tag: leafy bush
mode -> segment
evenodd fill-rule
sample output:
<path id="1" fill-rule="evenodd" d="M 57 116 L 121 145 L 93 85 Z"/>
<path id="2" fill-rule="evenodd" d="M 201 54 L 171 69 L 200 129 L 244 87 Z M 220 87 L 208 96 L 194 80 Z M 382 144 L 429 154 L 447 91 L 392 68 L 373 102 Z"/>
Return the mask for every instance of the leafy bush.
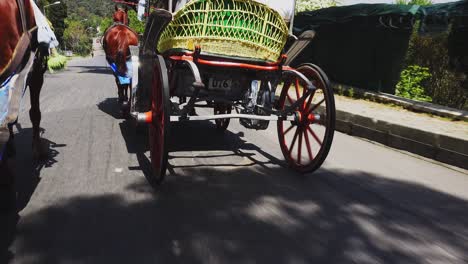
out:
<path id="1" fill-rule="evenodd" d="M 100 25 L 100 30 L 101 34 L 104 34 L 105 30 L 110 27 L 113 23 L 113 21 L 111 17 L 106 17 L 102 19 Z"/>
<path id="2" fill-rule="evenodd" d="M 430 101 L 433 99 L 426 95 L 423 85 L 431 76 L 429 72 L 429 68 L 416 65 L 411 65 L 401 72 L 401 77 L 399 82 L 396 87 L 396 95 L 411 99 L 422 101 Z"/>
<path id="3" fill-rule="evenodd" d="M 408 67 L 401 73 L 401 79 L 397 86 L 397 95 L 425 101 L 432 97 L 432 102 L 438 104 L 461 109 L 468 109 L 468 80 L 464 80 L 459 76 L 467 74 L 454 69 L 450 64 L 449 47 L 449 36 L 454 32 L 450 26 L 446 32 L 428 35 L 421 35 L 417 33 L 421 23 L 419 20 L 414 26 L 414 28 L 409 45 L 404 67 Z M 424 5 L 432 5 L 432 0 L 396 0 L 395 4 Z M 415 78 L 424 78 L 419 84 L 415 83 Z M 425 77 L 426 68 L 430 76 Z M 407 89 L 415 89 L 413 92 Z"/>
<path id="4" fill-rule="evenodd" d="M 142 34 L 144 31 L 145 27 L 145 23 L 141 21 L 138 20 L 137 13 L 133 10 L 129 10 L 128 13 L 129 23 L 129 27 L 136 31 L 137 33 Z M 107 18 L 102 19 L 100 25 L 101 32 L 104 33 L 106 29 L 112 25 L 114 20 L 110 17 L 105 17 Z"/>
<path id="5" fill-rule="evenodd" d="M 429 70 L 431 76 L 422 84 L 425 94 L 432 98 L 432 102 L 438 104 L 461 109 L 465 108 L 468 101 L 467 96 L 467 92 L 463 87 L 463 81 L 457 78 L 457 73 L 453 71 L 450 65 L 450 60 L 448 52 L 448 37 L 450 31 L 431 35 L 418 35 L 416 29 L 411 39 L 406 59 L 406 65 L 418 65 Z M 420 93 L 417 90 L 415 94 Z M 418 28 L 417 24 L 414 28 Z"/>
<path id="6" fill-rule="evenodd" d="M 67 59 L 65 56 L 59 55 L 55 55 L 57 56 L 53 56 L 49 57 L 48 63 L 48 67 L 49 71 L 53 73 L 54 71 L 64 69 L 66 65 L 67 61 Z"/>
<path id="7" fill-rule="evenodd" d="M 64 48 L 74 51 L 73 52 L 82 56 L 85 56 L 90 54 L 92 50 L 92 39 L 90 35 L 86 30 L 84 25 L 80 21 L 70 20 L 66 20 L 67 27 L 65 30 L 63 38 L 64 38 Z"/>
<path id="8" fill-rule="evenodd" d="M 141 34 L 144 32 L 145 28 L 145 23 L 141 21 L 138 20 L 137 14 L 134 10 L 130 10 L 128 11 L 129 23 L 129 27 L 136 31 L 137 33 Z"/>
<path id="9" fill-rule="evenodd" d="M 406 5 L 421 5 L 419 6 L 429 5 L 433 4 L 431 0 L 396 0 L 395 3 L 395 4 Z"/>

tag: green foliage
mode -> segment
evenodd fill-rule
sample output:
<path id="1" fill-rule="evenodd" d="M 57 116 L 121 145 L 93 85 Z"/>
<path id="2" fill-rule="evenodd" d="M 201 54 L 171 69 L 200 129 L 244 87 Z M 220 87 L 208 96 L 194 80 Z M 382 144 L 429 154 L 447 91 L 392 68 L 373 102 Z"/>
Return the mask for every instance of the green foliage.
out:
<path id="1" fill-rule="evenodd" d="M 59 5 L 50 5 L 45 8 L 45 14 L 47 18 L 52 24 L 53 29 L 59 43 L 63 44 L 63 35 L 66 27 L 65 23 L 65 19 L 67 18 L 68 13 L 68 9 L 66 4 L 63 0 Z M 44 11 L 44 6 L 51 4 L 56 1 L 48 0 L 43 0 L 39 2 L 39 6 L 42 11 Z"/>
<path id="2" fill-rule="evenodd" d="M 84 24 L 83 25 L 80 21 L 66 20 L 67 27 L 64 33 L 64 45 L 66 49 L 71 50 L 75 53 L 84 56 L 90 54 L 92 47 L 92 40 L 91 35 L 87 31 Z"/>
<path id="3" fill-rule="evenodd" d="M 100 33 L 103 34 L 107 28 L 109 28 L 113 23 L 113 21 L 111 17 L 106 17 L 102 19 L 99 28 L 100 26 Z"/>
<path id="4" fill-rule="evenodd" d="M 141 21 L 138 20 L 137 14 L 134 10 L 130 10 L 128 11 L 129 23 L 129 27 L 136 31 L 137 33 L 142 34 L 144 31 L 145 27 L 145 23 Z M 113 21 L 111 17 L 106 17 L 101 20 L 101 21 L 99 26 L 102 34 L 106 31 L 105 30 L 113 24 Z"/>
<path id="5" fill-rule="evenodd" d="M 338 5 L 341 2 L 338 0 L 297 0 L 296 5 L 296 12 L 310 11 L 318 9 L 330 7 Z"/>
<path id="6" fill-rule="evenodd" d="M 345 95 L 346 95 L 350 97 L 354 97 L 355 93 L 353 88 L 348 88 Z"/>
<path id="7" fill-rule="evenodd" d="M 456 76 L 461 74 L 453 71 L 450 66 L 450 60 L 448 52 L 448 41 L 451 28 L 449 31 L 433 35 L 420 35 L 417 31 L 421 22 L 419 20 L 415 25 L 408 49 L 407 55 L 405 59 L 405 64 L 407 68 L 401 73 L 401 78 L 400 82 L 397 86 L 397 94 L 407 97 L 408 96 L 419 100 L 420 94 L 424 94 L 422 100 L 432 98 L 432 102 L 438 104 L 461 109 L 466 108 L 468 104 L 468 92 L 464 87 L 465 83 Z M 430 76 L 420 85 L 412 84 L 408 84 L 410 77 L 414 75 L 421 77 L 418 73 L 421 73 L 420 69 L 428 69 Z M 396 0 L 395 4 L 422 5 L 432 5 L 432 0 Z M 404 90 L 408 87 L 413 87 L 414 91 Z M 418 65 L 418 69 L 410 67 Z"/>
<path id="8" fill-rule="evenodd" d="M 395 4 L 406 5 L 421 5 L 419 6 L 431 5 L 433 4 L 431 0 L 396 0 L 395 3 Z"/>
<path id="9" fill-rule="evenodd" d="M 112 15 L 114 11 L 114 7 L 115 3 L 109 0 L 62 0 L 65 1 L 69 9 L 70 13 L 70 18 L 74 20 L 89 19 L 93 15 L 100 17 L 107 17 Z M 48 0 L 51 1 L 53 0 Z"/>
<path id="10" fill-rule="evenodd" d="M 138 18 L 137 14 L 134 10 L 130 10 L 128 11 L 129 23 L 129 27 L 130 27 L 138 33 L 141 34 L 144 32 L 145 28 L 145 23 L 141 21 L 138 20 Z"/>
<path id="11" fill-rule="evenodd" d="M 64 69 L 66 65 L 67 61 L 67 59 L 65 56 L 59 55 L 55 55 L 57 56 L 53 56 L 49 57 L 48 63 L 48 67 L 49 71 L 53 73 L 54 71 Z"/>
<path id="12" fill-rule="evenodd" d="M 423 83 L 425 94 L 432 98 L 432 102 L 438 104 L 461 109 L 465 108 L 468 101 L 468 91 L 463 88 L 463 80 L 457 79 L 457 73 L 452 70 L 450 66 L 450 60 L 448 52 L 448 38 L 450 31 L 432 35 L 420 35 L 417 33 L 418 21 L 411 38 L 405 62 L 406 65 L 417 65 L 428 68 L 431 75 L 426 82 Z"/>
<path id="13" fill-rule="evenodd" d="M 431 77 L 429 70 L 429 68 L 416 65 L 411 65 L 401 72 L 401 77 L 399 82 L 396 87 L 396 94 L 403 97 L 416 100 L 423 101 L 431 101 L 431 98 L 425 94 L 425 90 L 423 86 L 426 81 Z"/>

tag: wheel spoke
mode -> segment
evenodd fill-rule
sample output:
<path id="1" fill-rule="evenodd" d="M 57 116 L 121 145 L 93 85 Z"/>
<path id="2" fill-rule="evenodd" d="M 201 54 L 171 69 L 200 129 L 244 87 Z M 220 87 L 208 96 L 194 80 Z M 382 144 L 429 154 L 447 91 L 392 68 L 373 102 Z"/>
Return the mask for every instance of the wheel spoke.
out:
<path id="1" fill-rule="evenodd" d="M 284 95 L 287 100 L 288 100 L 290 104 L 292 104 L 292 100 L 289 95 L 289 91 L 291 84 L 292 83 L 288 80 L 283 83 L 283 84 L 281 96 L 283 96 L 283 92 L 284 93 L 286 94 Z"/>
<path id="2" fill-rule="evenodd" d="M 313 130 L 308 126 L 307 129 L 309 132 L 319 144 L 321 147 L 323 143 L 322 142 Z"/>
<path id="3" fill-rule="evenodd" d="M 289 155 L 291 156 L 292 151 L 297 139 L 299 133 L 297 132 L 299 132 L 299 128 L 297 128 L 294 136 L 289 149 Z"/>
<path id="4" fill-rule="evenodd" d="M 287 98 L 291 106 L 293 103 L 293 99 L 289 96 L 291 95 L 287 94 Z"/>
<path id="5" fill-rule="evenodd" d="M 313 159 L 312 149 L 311 146 L 308 135 L 307 131 L 305 129 L 304 134 L 304 136 L 306 144 L 309 157 L 309 160 L 312 161 Z"/>
<path id="6" fill-rule="evenodd" d="M 283 135 L 285 135 L 289 132 L 291 131 L 294 126 L 295 125 L 291 125 L 290 127 L 283 132 Z"/>
<path id="7" fill-rule="evenodd" d="M 303 87 L 303 91 L 302 95 L 303 97 L 306 93 L 306 90 L 308 90 Z"/>
<path id="8" fill-rule="evenodd" d="M 298 147 L 298 163 L 300 166 L 301 162 L 301 158 L 302 144 L 303 132 L 300 128 L 299 138 Z"/>
<path id="9" fill-rule="evenodd" d="M 313 98 L 315 94 L 315 91 L 313 91 L 310 95 L 307 101 L 308 102 L 304 102 L 304 111 L 308 111 L 308 109 L 310 106 Z"/>
<path id="10" fill-rule="evenodd" d="M 311 113 L 319 107 L 325 100 L 325 98 L 323 99 L 315 105 L 309 110 L 308 109 L 307 115 Z"/>

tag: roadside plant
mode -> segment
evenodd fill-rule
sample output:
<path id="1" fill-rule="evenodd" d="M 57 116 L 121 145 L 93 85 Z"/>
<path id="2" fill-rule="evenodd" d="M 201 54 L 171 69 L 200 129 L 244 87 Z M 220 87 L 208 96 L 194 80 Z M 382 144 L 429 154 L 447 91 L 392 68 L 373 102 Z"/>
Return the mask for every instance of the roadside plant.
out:
<path id="1" fill-rule="evenodd" d="M 433 4 L 431 0 L 396 0 L 395 3 L 395 4 L 406 5 L 421 5 L 419 6 L 431 5 Z"/>
<path id="2" fill-rule="evenodd" d="M 429 68 L 416 65 L 411 65 L 404 69 L 401 73 L 400 80 L 396 87 L 396 95 L 403 97 L 420 101 L 424 101 L 428 102 L 433 101 L 431 97 L 425 94 L 424 85 L 431 76 Z"/>
<path id="3" fill-rule="evenodd" d="M 49 72 L 53 73 L 55 71 L 63 69 L 66 67 L 67 59 L 65 56 L 56 54 L 58 55 L 49 57 L 48 62 L 48 68 Z"/>

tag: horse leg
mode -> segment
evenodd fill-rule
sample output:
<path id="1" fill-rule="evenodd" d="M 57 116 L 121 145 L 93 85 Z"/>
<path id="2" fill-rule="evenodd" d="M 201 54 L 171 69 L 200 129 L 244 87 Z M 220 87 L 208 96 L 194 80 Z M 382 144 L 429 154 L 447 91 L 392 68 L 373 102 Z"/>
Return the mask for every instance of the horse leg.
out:
<path id="1" fill-rule="evenodd" d="M 42 158 L 46 155 L 46 149 L 41 145 L 40 136 L 40 123 L 41 119 L 40 104 L 40 94 L 44 80 L 44 74 L 46 70 L 47 66 L 47 58 L 42 51 L 39 50 L 36 55 L 36 57 L 33 64 L 33 68 L 28 82 L 30 93 L 30 99 L 31 107 L 29 113 L 32 124 L 32 130 L 33 136 L 32 140 L 33 156 L 35 159 Z"/>
<path id="2" fill-rule="evenodd" d="M 130 107 L 128 95 L 128 85 L 123 85 L 121 86 L 123 99 L 121 106 L 121 110 L 123 114 L 125 116 L 129 114 Z"/>
<path id="3" fill-rule="evenodd" d="M 116 78 L 116 83 L 118 90 L 118 100 L 119 104 L 123 104 L 122 103 L 124 99 L 124 96 L 122 87 L 117 79 Z"/>
<path id="4" fill-rule="evenodd" d="M 15 123 L 10 123 L 12 124 L 8 124 L 8 127 L 10 138 L 14 138 L 14 134 L 13 127 Z"/>

